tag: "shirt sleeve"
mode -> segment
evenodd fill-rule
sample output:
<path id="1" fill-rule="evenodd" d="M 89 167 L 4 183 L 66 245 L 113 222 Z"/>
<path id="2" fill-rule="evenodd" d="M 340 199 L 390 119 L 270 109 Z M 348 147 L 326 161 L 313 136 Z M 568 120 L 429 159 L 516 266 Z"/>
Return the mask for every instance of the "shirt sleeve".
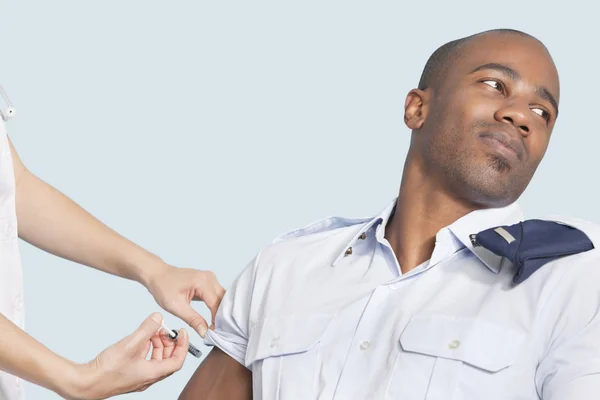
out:
<path id="1" fill-rule="evenodd" d="M 545 317 L 554 321 L 554 326 L 547 327 L 548 341 L 547 352 L 540 362 L 536 375 L 536 385 L 542 400 L 587 400 L 598 399 L 600 395 L 600 261 L 594 265 L 565 265 L 565 267 L 575 269 L 577 273 L 567 273 L 552 296 L 552 300 L 546 306 L 544 310 Z"/>
<path id="2" fill-rule="evenodd" d="M 205 336 L 204 343 L 209 346 L 215 346 L 243 365 L 245 365 L 246 353 L 248 339 L 250 315 L 258 255 L 242 272 L 234 281 L 231 288 L 227 291 L 222 300 L 215 318 L 215 330 L 209 330 Z"/>

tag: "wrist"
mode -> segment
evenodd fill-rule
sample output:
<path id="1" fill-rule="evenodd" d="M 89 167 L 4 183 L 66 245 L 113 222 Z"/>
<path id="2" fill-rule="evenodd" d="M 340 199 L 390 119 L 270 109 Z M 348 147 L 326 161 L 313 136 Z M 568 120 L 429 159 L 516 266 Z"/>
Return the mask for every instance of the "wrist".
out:
<path id="1" fill-rule="evenodd" d="M 174 268 L 174 267 L 170 265 L 159 259 L 154 262 L 146 264 L 144 268 L 140 270 L 140 273 L 138 282 L 142 284 L 148 290 L 152 292 L 153 287 L 155 287 L 157 282 L 160 282 L 161 277 L 168 271 Z"/>
<path id="2" fill-rule="evenodd" d="M 69 362 L 69 366 L 60 374 L 60 378 L 57 383 L 56 393 L 62 397 L 69 400 L 89 400 L 94 398 L 90 394 L 94 385 L 94 368 L 87 364 L 78 364 L 73 362 Z"/>
<path id="3" fill-rule="evenodd" d="M 147 288 L 155 281 L 157 276 L 161 275 L 162 273 L 168 269 L 169 265 L 164 262 L 160 257 L 151 254 L 146 257 L 139 259 L 132 268 L 135 272 L 135 280 L 142 285 Z"/>

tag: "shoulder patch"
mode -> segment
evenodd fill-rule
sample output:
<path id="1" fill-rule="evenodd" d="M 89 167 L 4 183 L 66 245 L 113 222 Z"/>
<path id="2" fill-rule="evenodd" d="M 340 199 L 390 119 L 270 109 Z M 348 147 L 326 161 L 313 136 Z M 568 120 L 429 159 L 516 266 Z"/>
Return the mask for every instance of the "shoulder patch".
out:
<path id="1" fill-rule="evenodd" d="M 583 227 L 581 222 L 577 223 L 572 219 L 566 220 L 562 217 L 560 220 L 552 219 L 536 219 L 526 220 L 514 225 L 489 228 L 472 236 L 474 246 L 482 246 L 499 256 L 509 259 L 516 266 L 516 271 L 513 277 L 513 283 L 518 284 L 523 282 L 539 269 L 549 262 L 557 259 L 589 251 L 595 248 L 590 230 Z"/>
<path id="2" fill-rule="evenodd" d="M 590 239 L 596 247 L 600 248 L 600 225 L 578 218 L 573 217 L 556 215 L 545 217 L 541 219 L 548 221 L 551 221 L 577 229 L 585 233 Z"/>
<path id="3" fill-rule="evenodd" d="M 290 231 L 279 236 L 274 239 L 273 242 L 274 243 L 289 239 L 333 230 L 366 223 L 372 220 L 374 218 L 352 218 L 334 217 L 332 216 L 312 223 L 304 227 Z"/>

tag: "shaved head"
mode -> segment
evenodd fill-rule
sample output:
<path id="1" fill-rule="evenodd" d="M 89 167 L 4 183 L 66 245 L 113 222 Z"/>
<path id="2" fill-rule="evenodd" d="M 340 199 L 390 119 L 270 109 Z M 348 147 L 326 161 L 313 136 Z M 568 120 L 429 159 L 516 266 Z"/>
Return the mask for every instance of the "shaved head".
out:
<path id="1" fill-rule="evenodd" d="M 462 50 L 465 44 L 478 37 L 486 34 L 493 33 L 503 35 L 515 35 L 534 39 L 543 45 L 539 40 L 531 35 L 521 31 L 510 29 L 494 29 L 472 35 L 454 40 L 447 43 L 438 48 L 430 57 L 427 62 L 422 73 L 419 83 L 418 88 L 422 90 L 429 88 L 435 89 L 444 82 L 447 72 L 451 65 L 459 59 Z"/>

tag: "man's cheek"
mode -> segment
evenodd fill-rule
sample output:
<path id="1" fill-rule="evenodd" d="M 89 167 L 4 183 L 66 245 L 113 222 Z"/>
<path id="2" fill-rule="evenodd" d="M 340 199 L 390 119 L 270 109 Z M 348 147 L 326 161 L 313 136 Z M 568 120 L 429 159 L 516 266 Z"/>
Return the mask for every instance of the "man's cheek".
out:
<path id="1" fill-rule="evenodd" d="M 473 121 L 488 123 L 494 123 L 496 114 L 499 108 L 488 102 L 482 100 L 475 103 L 470 109 L 470 114 Z"/>

